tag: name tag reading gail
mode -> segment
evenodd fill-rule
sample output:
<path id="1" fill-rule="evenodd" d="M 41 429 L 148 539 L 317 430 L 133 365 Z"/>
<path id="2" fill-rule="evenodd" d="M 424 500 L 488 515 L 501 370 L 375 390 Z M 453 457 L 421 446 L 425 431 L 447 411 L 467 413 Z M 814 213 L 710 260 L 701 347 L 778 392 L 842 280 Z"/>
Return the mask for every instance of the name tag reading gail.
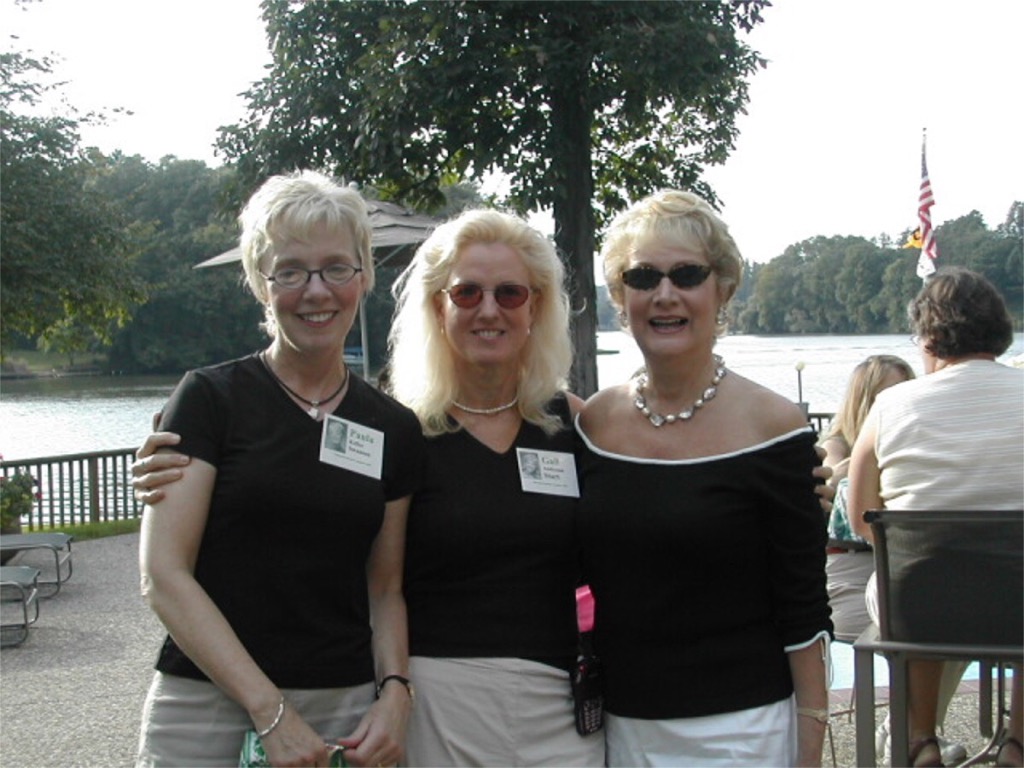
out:
<path id="1" fill-rule="evenodd" d="M 320 450 L 320 461 L 376 479 L 381 479 L 384 441 L 384 433 L 355 422 L 328 415 L 323 422 Z"/>
<path id="2" fill-rule="evenodd" d="M 579 491 L 574 456 L 570 453 L 517 448 L 517 456 L 522 487 L 524 491 L 579 498 Z"/>

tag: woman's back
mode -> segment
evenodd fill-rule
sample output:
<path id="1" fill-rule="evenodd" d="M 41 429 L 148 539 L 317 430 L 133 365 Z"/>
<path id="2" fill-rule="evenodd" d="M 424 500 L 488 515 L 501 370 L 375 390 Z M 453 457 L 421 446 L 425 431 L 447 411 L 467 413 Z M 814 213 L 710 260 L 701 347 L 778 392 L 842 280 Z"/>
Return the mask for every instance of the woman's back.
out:
<path id="1" fill-rule="evenodd" d="M 876 402 L 878 420 L 876 449 L 881 475 L 881 495 L 887 509 L 1020 509 L 1024 494 L 1024 371 L 985 360 L 970 360 L 880 392 Z"/>

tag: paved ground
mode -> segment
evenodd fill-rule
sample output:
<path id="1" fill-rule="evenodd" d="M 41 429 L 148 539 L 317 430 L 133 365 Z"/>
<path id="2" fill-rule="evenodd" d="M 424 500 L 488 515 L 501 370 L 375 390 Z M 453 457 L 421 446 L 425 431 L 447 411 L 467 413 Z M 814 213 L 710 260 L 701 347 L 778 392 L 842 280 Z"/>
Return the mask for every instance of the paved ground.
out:
<path id="1" fill-rule="evenodd" d="M 73 543 L 73 575 L 56 596 L 40 601 L 40 615 L 25 644 L 0 651 L 0 763 L 4 768 L 56 766 L 130 766 L 134 760 L 141 708 L 163 632 L 161 626 L 139 595 L 137 562 L 138 534 Z M 35 553 L 23 553 L 14 564 L 36 563 Z"/>
<path id="2" fill-rule="evenodd" d="M 92 766 L 110 768 L 133 765 L 141 707 L 152 672 L 152 665 L 163 636 L 162 627 L 139 596 L 137 564 L 138 534 L 74 543 L 74 574 L 57 596 L 42 601 L 40 616 L 24 645 L 0 651 L 0 765 L 4 768 L 50 768 L 54 766 Z M 986 743 L 977 734 L 977 698 L 973 684 L 965 684 L 954 700 L 947 722 L 947 735 L 977 750 Z M 844 718 L 833 718 L 838 766 L 855 766 L 853 725 Z M 838 706 L 849 701 L 848 692 L 833 694 Z M 827 742 L 825 764 L 831 765 Z"/>

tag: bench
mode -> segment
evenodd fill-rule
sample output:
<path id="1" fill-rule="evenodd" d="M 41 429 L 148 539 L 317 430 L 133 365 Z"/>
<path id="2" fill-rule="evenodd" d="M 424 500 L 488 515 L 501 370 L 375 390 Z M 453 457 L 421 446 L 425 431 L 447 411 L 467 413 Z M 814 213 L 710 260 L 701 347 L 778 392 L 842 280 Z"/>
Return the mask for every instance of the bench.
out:
<path id="1" fill-rule="evenodd" d="M 73 568 L 71 543 L 73 539 L 72 535 L 57 532 L 51 533 L 7 534 L 0 536 L 0 552 L 48 551 L 53 557 L 54 574 L 51 579 L 48 575 L 39 581 L 39 586 L 53 587 L 52 591 L 42 596 L 49 597 L 59 592 L 61 585 L 71 577 Z"/>
<path id="2" fill-rule="evenodd" d="M 30 627 L 39 617 L 38 586 L 39 569 L 27 566 L 1 566 L 0 571 L 0 602 L 18 604 L 20 608 L 20 621 L 5 621 L 0 618 L 0 646 L 18 646 L 27 639 Z M 33 616 L 29 618 L 29 608 L 33 608 Z"/>

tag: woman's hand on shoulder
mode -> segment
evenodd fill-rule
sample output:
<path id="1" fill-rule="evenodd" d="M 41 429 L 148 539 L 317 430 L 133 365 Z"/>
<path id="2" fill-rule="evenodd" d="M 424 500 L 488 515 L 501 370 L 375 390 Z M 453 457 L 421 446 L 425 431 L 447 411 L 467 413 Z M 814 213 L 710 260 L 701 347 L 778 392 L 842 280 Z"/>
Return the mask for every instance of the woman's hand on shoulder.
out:
<path id="1" fill-rule="evenodd" d="M 569 391 L 565 391 L 565 395 L 569 406 L 571 415 L 575 417 L 581 412 L 585 404 L 584 400 L 577 395 Z"/>
<path id="2" fill-rule="evenodd" d="M 179 480 L 183 477 L 182 468 L 189 464 L 191 457 L 167 449 L 172 447 L 180 442 L 180 436 L 170 432 L 154 432 L 147 437 L 143 444 L 136 452 L 136 460 L 131 467 L 133 489 L 135 498 L 143 503 L 151 505 L 163 499 L 165 494 L 161 487 Z"/>

